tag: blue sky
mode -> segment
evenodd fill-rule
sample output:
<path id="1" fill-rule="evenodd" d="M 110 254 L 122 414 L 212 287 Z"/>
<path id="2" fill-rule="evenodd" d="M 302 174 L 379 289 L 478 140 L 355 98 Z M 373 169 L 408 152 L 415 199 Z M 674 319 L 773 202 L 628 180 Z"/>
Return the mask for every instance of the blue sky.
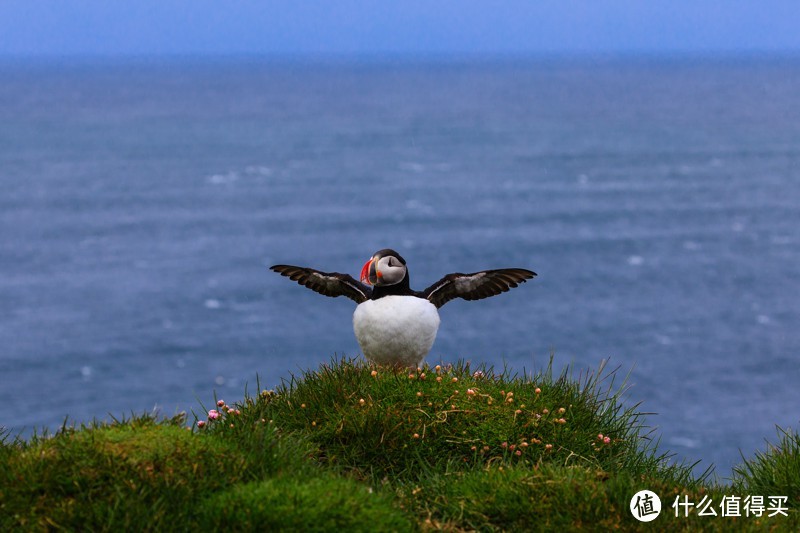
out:
<path id="1" fill-rule="evenodd" d="M 352 0 L 321 1 L 159 0 L 0 0 L 0 56 L 245 54 L 272 55 L 423 55 L 610 53 L 738 53 L 781 52 L 800 53 L 800 1 L 794 0 L 583 0 L 408 0 L 404 1 Z"/>

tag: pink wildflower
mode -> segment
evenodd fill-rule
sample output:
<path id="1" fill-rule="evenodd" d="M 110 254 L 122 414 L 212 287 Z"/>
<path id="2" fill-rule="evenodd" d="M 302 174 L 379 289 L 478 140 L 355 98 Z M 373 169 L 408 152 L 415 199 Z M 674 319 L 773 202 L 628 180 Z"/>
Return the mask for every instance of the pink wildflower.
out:
<path id="1" fill-rule="evenodd" d="M 214 420 L 219 419 L 220 415 L 219 411 L 213 409 L 208 412 L 208 416 L 209 420 Z"/>

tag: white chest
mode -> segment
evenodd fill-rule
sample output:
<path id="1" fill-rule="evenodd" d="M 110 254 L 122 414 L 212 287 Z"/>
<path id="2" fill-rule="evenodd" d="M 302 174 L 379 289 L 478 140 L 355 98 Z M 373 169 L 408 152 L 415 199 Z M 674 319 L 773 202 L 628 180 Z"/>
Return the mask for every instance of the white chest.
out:
<path id="1" fill-rule="evenodd" d="M 426 299 L 409 296 L 387 296 L 376 300 L 369 300 L 358 305 L 353 316 L 354 332 L 365 357 L 376 363 L 397 366 L 417 366 L 429 352 L 434 342 L 440 321 L 437 308 Z"/>

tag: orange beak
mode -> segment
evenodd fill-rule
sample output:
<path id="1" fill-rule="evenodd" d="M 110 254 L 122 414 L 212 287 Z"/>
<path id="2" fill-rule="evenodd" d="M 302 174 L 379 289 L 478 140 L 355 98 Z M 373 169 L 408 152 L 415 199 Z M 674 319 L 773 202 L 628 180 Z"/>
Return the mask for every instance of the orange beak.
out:
<path id="1" fill-rule="evenodd" d="M 371 258 L 363 265 L 360 276 L 360 281 L 368 285 L 372 285 L 374 282 L 373 280 L 377 281 L 377 277 L 375 273 L 374 266 L 374 258 Z"/>
<path id="2" fill-rule="evenodd" d="M 361 282 L 370 285 L 375 285 L 382 276 L 382 273 L 376 269 L 376 259 L 377 258 L 373 257 L 364 264 L 361 271 L 360 278 Z"/>

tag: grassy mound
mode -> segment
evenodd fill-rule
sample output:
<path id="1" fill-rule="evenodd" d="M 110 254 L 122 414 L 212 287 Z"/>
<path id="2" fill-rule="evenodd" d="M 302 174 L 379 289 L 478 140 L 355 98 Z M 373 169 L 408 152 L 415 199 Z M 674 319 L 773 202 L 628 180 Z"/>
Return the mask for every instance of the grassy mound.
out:
<path id="1" fill-rule="evenodd" d="M 633 408 L 623 408 L 611 374 L 592 373 L 572 379 L 565 373 L 555 377 L 550 369 L 533 379 L 523 379 L 482 367 L 475 370 L 465 363 L 452 367 L 428 367 L 411 372 L 399 372 L 343 361 L 293 380 L 274 393 L 266 393 L 257 401 L 247 400 L 238 419 L 246 426 L 269 420 L 283 431 L 299 436 L 316 447 L 316 460 L 353 470 L 359 477 L 378 481 L 388 475 L 391 479 L 412 480 L 431 471 L 448 472 L 505 463 L 529 467 L 544 462 L 587 467 L 609 472 L 625 471 L 634 476 L 656 476 L 676 484 L 692 485 L 691 465 L 667 465 L 665 455 L 658 455 L 644 434 L 640 415 Z M 216 424 L 213 429 L 223 433 L 231 431 L 225 424 Z"/>
<path id="2" fill-rule="evenodd" d="M 651 439 L 636 408 L 623 406 L 613 373 L 555 374 L 549 369 L 529 379 L 462 364 L 400 372 L 343 359 L 287 382 L 274 391 L 263 391 L 231 406 L 221 400 L 189 426 L 183 416 L 159 421 L 147 416 L 77 428 L 63 428 L 55 436 L 37 436 L 26 442 L 5 438 L 0 446 L 0 530 L 186 530 L 190 529 L 328 531 L 494 530 L 607 529 L 642 530 L 656 526 L 659 530 L 720 529 L 750 530 L 800 530 L 800 436 L 786 430 L 779 444 L 736 469 L 732 486 L 714 485 L 707 476 L 694 477 L 691 464 L 673 464 Z M 671 506 L 677 496 L 697 502 L 710 497 L 717 505 L 728 496 L 787 496 L 785 516 L 703 517 L 696 510 L 677 518 Z M 663 511 L 653 524 L 637 523 L 628 508 L 632 495 L 642 489 L 650 489 L 662 497 Z"/>
<path id="3" fill-rule="evenodd" d="M 193 433 L 186 428 L 182 417 L 156 422 L 152 417 L 140 417 L 106 426 L 95 425 L 78 430 L 65 428 L 52 438 L 35 438 L 29 443 L 17 443 L 3 448 L 0 478 L 0 525 L 7 521 L 16 526 L 44 529 L 64 527 L 70 529 L 140 528 L 142 524 L 149 524 L 153 529 L 186 522 L 191 519 L 198 496 L 213 493 L 249 479 L 277 473 L 291 462 L 278 439 L 262 430 L 259 437 L 251 439 L 251 445 L 260 437 L 262 441 L 257 460 L 251 449 L 242 449 L 237 442 Z"/>

